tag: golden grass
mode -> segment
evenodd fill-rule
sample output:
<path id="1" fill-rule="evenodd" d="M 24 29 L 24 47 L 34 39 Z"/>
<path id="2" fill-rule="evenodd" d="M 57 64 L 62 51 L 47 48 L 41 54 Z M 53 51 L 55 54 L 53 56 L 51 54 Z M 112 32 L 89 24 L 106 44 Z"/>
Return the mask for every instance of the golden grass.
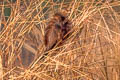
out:
<path id="1" fill-rule="evenodd" d="M 7 80 L 120 80 L 120 43 L 120 1 L 116 0 L 112 2 L 107 2 L 111 0 L 104 2 L 100 0 L 44 0 L 18 0 L 14 3 L 10 2 L 10 0 L 6 0 L 6 2 L 0 2 L 0 24 L 5 26 L 0 26 L 0 79 Z M 43 42 L 44 30 L 46 27 L 47 23 L 51 17 L 54 12 L 59 11 L 65 10 L 68 14 L 68 16 L 72 23 L 72 33 L 67 39 L 63 41 L 61 46 L 57 46 L 53 49 L 47 52 L 49 53 L 43 61 L 41 58 L 45 52 L 44 51 L 44 46 Z M 4 11 L 7 6 L 11 9 L 11 14 L 7 21 Z"/>

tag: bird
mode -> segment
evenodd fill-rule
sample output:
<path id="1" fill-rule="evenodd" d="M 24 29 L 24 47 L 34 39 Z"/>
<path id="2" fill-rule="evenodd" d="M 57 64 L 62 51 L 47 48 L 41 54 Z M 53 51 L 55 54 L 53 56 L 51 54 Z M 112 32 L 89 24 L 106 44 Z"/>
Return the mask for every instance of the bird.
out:
<path id="1" fill-rule="evenodd" d="M 56 46 L 59 46 L 62 42 L 64 40 L 70 35 L 68 34 L 67 36 L 67 34 L 71 29 L 71 25 L 72 25 L 70 20 L 68 18 L 66 14 L 67 13 L 61 12 L 56 12 L 53 16 L 48 22 L 47 27 L 45 29 L 45 33 L 43 43 L 44 41 L 45 48 L 44 53 L 41 57 L 40 60 L 44 60 L 48 54 L 48 51 L 54 48 L 59 41 L 61 42 Z"/>
<path id="2" fill-rule="evenodd" d="M 61 40 L 61 41 L 65 39 L 64 37 L 70 30 L 71 23 L 69 19 L 68 18 L 65 13 L 61 12 L 56 12 L 53 16 L 48 23 L 48 24 L 45 30 L 44 45 L 45 43 L 46 51 L 47 51 L 51 49 L 55 46 L 57 42 Z"/>

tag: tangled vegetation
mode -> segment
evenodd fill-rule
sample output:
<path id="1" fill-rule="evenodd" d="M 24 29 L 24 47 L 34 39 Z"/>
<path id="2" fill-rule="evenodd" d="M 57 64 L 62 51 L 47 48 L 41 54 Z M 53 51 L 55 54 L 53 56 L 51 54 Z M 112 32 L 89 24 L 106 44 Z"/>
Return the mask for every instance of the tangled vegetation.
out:
<path id="1" fill-rule="evenodd" d="M 112 1 L 113 0 L 0 0 L 0 80 L 120 80 L 120 1 L 116 0 Z M 44 51 L 45 46 L 43 42 L 45 33 L 45 29 L 48 23 L 52 16 L 56 11 L 65 11 L 68 17 L 72 24 L 71 32 L 67 38 L 61 42 L 61 45 L 57 46 L 57 45 L 52 49 L 48 50 L 50 51 Z M 41 58 L 46 52 L 48 53 L 43 61 Z"/>

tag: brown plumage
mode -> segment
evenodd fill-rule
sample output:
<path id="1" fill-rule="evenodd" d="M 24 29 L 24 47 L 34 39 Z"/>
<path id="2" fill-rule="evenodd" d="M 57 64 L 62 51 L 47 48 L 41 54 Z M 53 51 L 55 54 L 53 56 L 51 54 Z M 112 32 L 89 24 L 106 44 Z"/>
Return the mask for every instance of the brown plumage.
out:
<path id="1" fill-rule="evenodd" d="M 53 17 L 54 18 L 50 18 L 52 19 L 48 22 L 48 25 L 46 29 L 45 30 L 45 36 L 44 43 L 45 41 L 46 50 L 49 50 L 53 48 L 58 41 L 66 39 L 64 37 L 70 29 L 70 24 L 71 26 L 70 22 L 67 17 L 64 13 L 63 13 L 58 12 L 54 14 Z"/>

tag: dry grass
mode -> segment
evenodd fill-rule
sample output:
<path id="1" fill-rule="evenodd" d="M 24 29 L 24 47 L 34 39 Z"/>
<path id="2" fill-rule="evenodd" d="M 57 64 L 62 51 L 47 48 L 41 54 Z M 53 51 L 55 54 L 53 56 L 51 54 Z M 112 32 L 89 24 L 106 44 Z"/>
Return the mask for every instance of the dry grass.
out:
<path id="1" fill-rule="evenodd" d="M 7 80 L 120 80 L 120 43 L 120 1 L 118 0 L 111 2 L 103 2 L 100 0 L 43 0 L 18 0 L 14 3 L 10 2 L 10 0 L 6 0 L 6 2 L 0 2 L 0 25 L 1 23 L 0 30 L 0 75 L 0 79 Z M 49 53 L 44 60 L 40 59 L 44 53 L 44 46 L 43 42 L 44 30 L 50 18 L 53 13 L 60 10 L 65 10 L 68 14 L 68 16 L 72 23 L 72 33 L 67 39 L 63 41 L 61 46 L 57 46 L 53 49 L 49 51 Z M 4 10 L 8 6 L 11 10 L 11 15 L 9 16 L 5 16 Z M 7 21 L 6 17 L 8 17 Z"/>

